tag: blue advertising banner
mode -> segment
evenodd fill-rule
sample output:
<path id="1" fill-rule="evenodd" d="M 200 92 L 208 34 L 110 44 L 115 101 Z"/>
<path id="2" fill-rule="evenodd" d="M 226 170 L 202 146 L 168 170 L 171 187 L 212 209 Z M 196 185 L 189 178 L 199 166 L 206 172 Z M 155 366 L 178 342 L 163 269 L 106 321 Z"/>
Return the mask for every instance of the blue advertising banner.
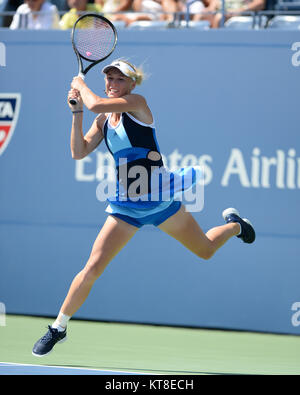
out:
<path id="1" fill-rule="evenodd" d="M 204 171 L 204 209 L 192 213 L 204 231 L 223 223 L 222 210 L 234 206 L 255 225 L 257 241 L 249 246 L 234 237 L 208 261 L 201 260 L 176 241 L 155 227 L 146 226 L 139 231 L 110 264 L 75 317 L 89 319 L 300 334 L 299 258 L 300 254 L 299 204 L 300 178 L 299 116 L 300 46 L 298 33 L 285 31 L 197 31 L 184 29 L 160 32 L 120 30 L 117 48 L 111 59 L 122 57 L 143 67 L 148 79 L 135 91 L 145 96 L 155 118 L 157 138 L 166 167 L 173 170 L 188 166 L 201 166 Z M 81 160 L 73 160 L 70 151 L 71 114 L 67 105 L 67 95 L 72 79 L 77 73 L 77 62 L 70 43 L 70 32 L 54 31 L 10 31 L 2 29 L 0 33 L 6 52 L 6 65 L 0 67 L 0 300 L 8 313 L 56 316 L 73 277 L 86 263 L 93 243 L 107 216 L 105 203 L 97 199 L 97 188 L 102 181 L 114 179 L 113 160 L 103 143 L 87 157 Z M 97 95 L 104 95 L 102 64 L 89 71 L 85 81 Z M 84 110 L 84 127 L 87 132 L 96 115 Z"/>

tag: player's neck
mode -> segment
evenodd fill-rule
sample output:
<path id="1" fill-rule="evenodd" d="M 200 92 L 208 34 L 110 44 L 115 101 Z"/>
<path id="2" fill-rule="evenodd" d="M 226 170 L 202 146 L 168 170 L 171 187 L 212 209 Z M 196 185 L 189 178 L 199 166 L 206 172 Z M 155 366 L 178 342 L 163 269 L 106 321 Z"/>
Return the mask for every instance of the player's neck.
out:
<path id="1" fill-rule="evenodd" d="M 121 118 L 121 114 L 123 113 L 111 113 L 110 119 L 110 123 L 112 127 L 116 127 L 119 123 Z"/>
<path id="2" fill-rule="evenodd" d="M 122 113 L 113 113 L 112 112 L 111 117 L 112 122 L 119 122 Z"/>

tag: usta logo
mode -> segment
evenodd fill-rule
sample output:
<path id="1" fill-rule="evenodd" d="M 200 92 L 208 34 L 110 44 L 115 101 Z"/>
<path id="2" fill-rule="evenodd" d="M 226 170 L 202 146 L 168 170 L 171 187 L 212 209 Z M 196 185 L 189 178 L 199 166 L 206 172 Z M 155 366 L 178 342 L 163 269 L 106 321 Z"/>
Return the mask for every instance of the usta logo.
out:
<path id="1" fill-rule="evenodd" d="M 11 139 L 15 129 L 18 119 L 21 101 L 21 93 L 1 93 L 0 96 L 0 155 L 2 155 L 9 143 Z"/>

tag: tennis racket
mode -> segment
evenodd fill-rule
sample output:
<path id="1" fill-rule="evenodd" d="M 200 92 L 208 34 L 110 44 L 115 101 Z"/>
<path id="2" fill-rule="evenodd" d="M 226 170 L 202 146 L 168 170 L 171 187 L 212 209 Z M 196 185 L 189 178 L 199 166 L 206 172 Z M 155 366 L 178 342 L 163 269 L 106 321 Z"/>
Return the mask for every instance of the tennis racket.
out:
<path id="1" fill-rule="evenodd" d="M 72 43 L 74 51 L 77 57 L 79 70 L 78 76 L 79 76 L 84 80 L 87 73 L 92 67 L 108 58 L 115 49 L 117 41 L 117 33 L 115 27 L 109 20 L 102 16 L 97 14 L 89 13 L 90 14 L 85 14 L 78 18 L 73 27 L 72 32 Z M 77 99 L 70 99 L 69 103 L 73 105 L 77 104 Z M 90 63 L 84 69 L 83 60 Z"/>

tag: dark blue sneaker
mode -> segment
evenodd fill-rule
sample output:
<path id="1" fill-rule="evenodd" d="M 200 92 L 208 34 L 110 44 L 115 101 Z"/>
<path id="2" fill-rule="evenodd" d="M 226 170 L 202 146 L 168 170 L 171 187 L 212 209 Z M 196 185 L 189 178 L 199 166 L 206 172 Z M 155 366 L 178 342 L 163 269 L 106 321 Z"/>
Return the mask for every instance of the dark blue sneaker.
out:
<path id="1" fill-rule="evenodd" d="M 249 244 L 254 242 L 256 237 L 254 229 L 251 223 L 248 219 L 244 218 L 243 219 L 241 218 L 239 213 L 236 209 L 232 208 L 227 208 L 229 209 L 224 210 L 222 214 L 224 219 L 226 223 L 235 222 L 239 223 L 241 226 L 241 234 L 236 237 L 243 239 L 242 240 L 246 243 L 250 243 Z"/>
<path id="2" fill-rule="evenodd" d="M 53 328 L 49 325 L 48 326 L 48 332 L 40 339 L 36 342 L 33 348 L 32 353 L 33 355 L 38 357 L 42 357 L 50 353 L 56 343 L 61 343 L 65 341 L 67 339 L 66 334 L 66 329 L 62 332 L 58 331 L 57 329 Z"/>

